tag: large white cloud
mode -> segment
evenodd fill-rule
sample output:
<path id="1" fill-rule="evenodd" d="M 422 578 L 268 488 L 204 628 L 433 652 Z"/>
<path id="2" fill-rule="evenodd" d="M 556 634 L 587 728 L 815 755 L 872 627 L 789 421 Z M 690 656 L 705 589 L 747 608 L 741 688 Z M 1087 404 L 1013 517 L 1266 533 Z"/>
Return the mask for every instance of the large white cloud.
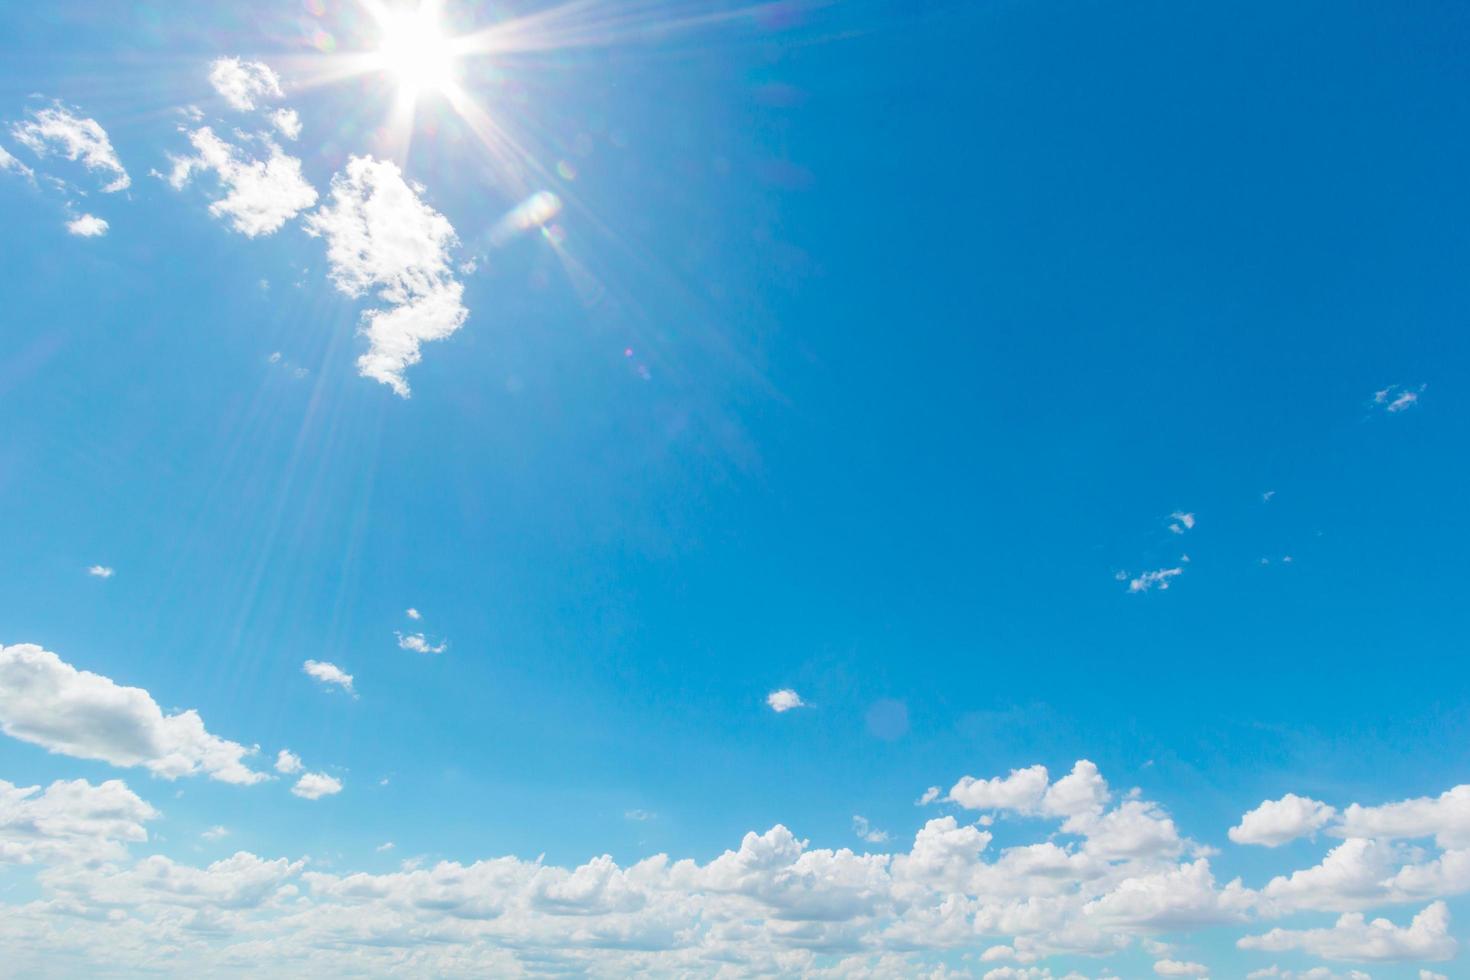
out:
<path id="1" fill-rule="evenodd" d="M 31 643 L 0 647 L 0 731 L 58 754 L 103 761 L 122 767 L 141 766 L 166 779 L 202 773 L 221 781 L 248 785 L 269 778 L 249 768 L 243 760 L 255 750 L 209 733 L 194 709 L 166 716 L 148 692 L 140 688 L 120 686 L 107 677 L 77 669 L 53 653 Z"/>
<path id="2" fill-rule="evenodd" d="M 448 219 L 420 200 L 422 189 L 407 182 L 393 163 L 368 157 L 352 157 L 344 171 L 333 177 L 329 202 L 305 220 L 308 232 L 325 238 L 333 283 L 345 294 L 356 297 L 373 290 L 385 306 L 364 311 L 362 329 L 370 348 L 357 360 L 360 373 L 390 386 L 401 397 L 411 393 L 403 372 L 421 359 L 421 344 L 451 336 L 469 315 L 462 303 L 463 285 L 453 277 L 450 253 L 459 241 Z"/>
<path id="3" fill-rule="evenodd" d="M 1435 902 L 1416 915 L 1407 927 L 1400 927 L 1384 917 L 1369 921 L 1360 913 L 1344 913 L 1331 928 L 1296 930 L 1277 928 L 1263 935 L 1244 937 L 1237 942 L 1240 948 L 1276 952 L 1299 950 L 1328 960 L 1367 961 L 1444 960 L 1453 957 L 1459 947 L 1457 941 L 1449 935 L 1449 911 L 1443 902 Z"/>
<path id="4" fill-rule="evenodd" d="M 57 102 L 50 107 L 31 111 L 28 119 L 13 126 L 11 131 L 15 139 L 42 157 L 54 152 L 74 161 L 79 161 L 88 169 L 112 178 L 101 189 L 109 194 L 130 187 L 131 179 L 118 157 L 104 128 L 94 119 L 78 116 Z"/>
<path id="5" fill-rule="evenodd" d="M 111 780 L 95 785 L 81 779 L 54 782 L 43 791 L 37 786 L 19 787 L 0 779 L 0 861 L 25 864 L 109 860 L 125 858 L 125 844 L 145 842 L 149 837 L 143 824 L 160 816 L 156 810 L 133 793 L 122 781 Z"/>
<path id="6" fill-rule="evenodd" d="M 176 189 L 183 188 L 196 172 L 214 172 L 225 194 L 210 204 L 210 213 L 228 221 L 234 229 L 250 237 L 272 233 L 317 201 L 317 191 L 304 179 L 300 160 L 284 153 L 274 141 L 261 133 L 249 138 L 260 147 L 254 153 L 220 138 L 211 127 L 205 126 L 188 132 L 188 138 L 195 151 L 193 155 L 171 157 L 172 168 L 166 179 Z"/>

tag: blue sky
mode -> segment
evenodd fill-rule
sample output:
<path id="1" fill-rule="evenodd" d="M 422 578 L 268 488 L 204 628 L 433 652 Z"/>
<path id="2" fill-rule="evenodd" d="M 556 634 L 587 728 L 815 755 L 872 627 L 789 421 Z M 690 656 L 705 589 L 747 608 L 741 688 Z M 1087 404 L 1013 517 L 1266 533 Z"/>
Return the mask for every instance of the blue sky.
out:
<path id="1" fill-rule="evenodd" d="M 409 11 L 346 0 L 214 5 L 60 3 L 0 10 L 0 172 L 5 308 L 0 413 L 0 945 L 21 975 L 258 973 L 914 976 L 1408 978 L 1459 975 L 1470 887 L 1464 591 L 1470 126 L 1462 4 L 1244 3 L 491 3 L 444 0 L 439 47 Z"/>

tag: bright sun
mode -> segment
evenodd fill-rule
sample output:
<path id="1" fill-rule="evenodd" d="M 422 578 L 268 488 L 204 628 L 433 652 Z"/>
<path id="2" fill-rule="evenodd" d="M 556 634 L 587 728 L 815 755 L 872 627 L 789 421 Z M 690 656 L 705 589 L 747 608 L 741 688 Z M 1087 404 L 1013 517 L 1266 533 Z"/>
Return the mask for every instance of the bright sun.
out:
<path id="1" fill-rule="evenodd" d="M 408 95 L 444 90 L 452 84 L 457 53 L 449 38 L 443 34 L 433 5 L 425 3 L 417 9 L 393 13 L 383 19 L 383 33 L 378 52 L 384 68 L 395 76 L 402 91 Z"/>

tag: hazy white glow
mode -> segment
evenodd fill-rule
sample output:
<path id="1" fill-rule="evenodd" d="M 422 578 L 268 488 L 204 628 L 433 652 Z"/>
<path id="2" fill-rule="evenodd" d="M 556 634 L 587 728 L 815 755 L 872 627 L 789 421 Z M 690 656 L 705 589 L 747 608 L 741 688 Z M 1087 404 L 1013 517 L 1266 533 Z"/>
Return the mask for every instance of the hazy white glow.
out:
<path id="1" fill-rule="evenodd" d="M 381 20 L 383 33 L 379 51 L 382 67 L 394 74 L 404 95 L 443 90 L 453 83 L 454 64 L 458 54 L 450 40 L 443 34 L 434 6 L 427 3 L 413 9 L 385 12 Z"/>

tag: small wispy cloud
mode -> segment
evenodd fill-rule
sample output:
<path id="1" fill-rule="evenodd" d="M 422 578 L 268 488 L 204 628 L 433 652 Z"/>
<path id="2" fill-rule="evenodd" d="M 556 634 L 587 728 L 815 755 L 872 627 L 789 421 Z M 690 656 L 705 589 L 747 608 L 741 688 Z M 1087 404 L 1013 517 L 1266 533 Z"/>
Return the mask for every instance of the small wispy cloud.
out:
<path id="1" fill-rule="evenodd" d="M 202 832 L 200 836 L 204 839 L 212 841 L 221 839 L 229 835 L 229 831 L 226 827 L 217 825 L 210 828 Z"/>
<path id="2" fill-rule="evenodd" d="M 105 130 L 95 119 L 78 116 L 58 102 L 47 108 L 31 111 L 29 120 L 12 126 L 11 135 L 41 158 L 55 152 L 72 161 L 79 161 L 89 170 L 111 175 L 111 181 L 101 188 L 105 194 L 118 192 L 130 186 L 131 178 L 121 163 Z"/>
<path id="3" fill-rule="evenodd" d="M 1175 511 L 1170 515 L 1171 523 L 1167 526 L 1171 532 L 1177 534 L 1182 534 L 1194 528 L 1196 523 L 1196 518 L 1194 514 L 1189 512 Z"/>
<path id="4" fill-rule="evenodd" d="M 936 786 L 931 786 L 925 790 L 919 798 L 915 800 L 914 806 L 926 806 L 937 800 L 940 796 L 942 791 L 940 787 Z"/>
<path id="5" fill-rule="evenodd" d="M 806 702 L 792 689 L 787 688 L 773 691 L 767 695 L 766 702 L 770 708 L 778 713 L 782 713 L 793 709 L 807 706 Z"/>
<path id="6" fill-rule="evenodd" d="M 402 649 L 422 654 L 442 654 L 447 648 L 447 641 L 442 641 L 436 645 L 431 644 L 423 633 L 407 634 L 397 633 L 398 641 L 398 646 Z"/>
<path id="7" fill-rule="evenodd" d="M 889 838 L 889 834 L 872 826 L 869 820 L 861 815 L 854 815 L 852 819 L 853 831 L 858 837 L 866 842 L 875 844 L 886 842 Z"/>
<path id="8" fill-rule="evenodd" d="M 34 180 L 34 171 L 8 152 L 4 147 L 0 147 L 0 171 L 10 171 L 20 175 L 30 180 Z"/>
<path id="9" fill-rule="evenodd" d="M 115 575 L 115 570 L 111 567 L 98 564 L 95 564 L 87 569 L 87 574 L 94 577 L 105 579 L 109 579 Z"/>
<path id="10" fill-rule="evenodd" d="M 1183 567 L 1174 567 L 1145 572 L 1129 580 L 1128 593 L 1140 593 L 1149 591 L 1153 589 L 1166 590 L 1170 587 L 1170 581 L 1183 573 Z"/>
<path id="11" fill-rule="evenodd" d="M 1417 404 L 1420 396 L 1427 388 L 1427 384 L 1420 384 L 1416 390 L 1398 385 L 1391 385 L 1386 388 L 1374 392 L 1373 399 L 1374 404 L 1379 406 L 1389 413 L 1399 413 Z"/>
<path id="12" fill-rule="evenodd" d="M 285 748 L 279 751 L 274 767 L 277 771 L 284 774 L 293 774 L 301 771 L 303 767 L 299 757 Z"/>
<path id="13" fill-rule="evenodd" d="M 625 819 L 640 822 L 645 822 L 654 819 L 655 815 L 653 812 L 642 809 L 633 809 L 625 811 Z"/>
<path id="14" fill-rule="evenodd" d="M 353 684 L 353 675 L 347 673 L 334 664 L 309 659 L 303 663 L 303 672 L 312 677 L 326 684 L 340 687 L 355 697 L 356 693 Z"/>
<path id="15" fill-rule="evenodd" d="M 378 845 L 375 849 L 375 851 L 381 853 L 390 851 L 394 849 L 395 845 L 391 840 Z"/>
<path id="16" fill-rule="evenodd" d="M 1276 494 L 1276 490 L 1267 490 L 1262 495 L 1262 502 L 1270 502 Z"/>
<path id="17" fill-rule="evenodd" d="M 410 607 L 405 612 L 405 614 L 408 618 L 416 621 L 421 619 L 421 613 L 416 608 Z"/>

